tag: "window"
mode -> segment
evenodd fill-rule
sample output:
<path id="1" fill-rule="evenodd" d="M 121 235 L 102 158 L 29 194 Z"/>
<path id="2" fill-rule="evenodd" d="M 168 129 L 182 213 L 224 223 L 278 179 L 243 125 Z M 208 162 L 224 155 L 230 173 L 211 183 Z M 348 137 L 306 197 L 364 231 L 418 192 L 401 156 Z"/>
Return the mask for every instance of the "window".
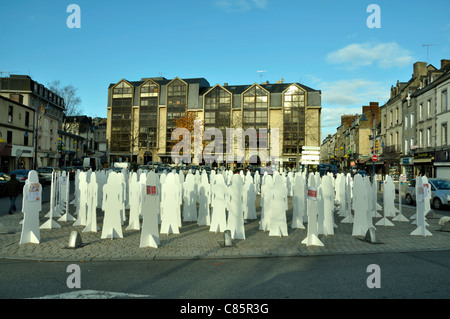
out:
<path id="1" fill-rule="evenodd" d="M 283 153 L 296 154 L 298 149 L 303 145 L 305 145 L 305 92 L 295 85 L 291 85 L 285 92 L 283 96 L 283 131 L 285 132 L 283 135 Z"/>
<path id="2" fill-rule="evenodd" d="M 392 127 L 393 123 L 393 112 L 391 109 L 390 114 L 390 127 Z"/>
<path id="3" fill-rule="evenodd" d="M 427 137 L 426 135 L 427 142 L 426 146 L 431 146 L 431 128 L 427 128 Z"/>
<path id="4" fill-rule="evenodd" d="M 418 120 L 422 120 L 423 118 L 423 104 L 420 104 L 419 107 L 419 111 Z"/>
<path id="5" fill-rule="evenodd" d="M 256 129 L 263 128 L 267 128 L 268 120 L 268 93 L 259 86 L 255 85 L 246 92 L 244 93 L 243 98 L 244 102 L 243 105 L 243 126 L 244 130 L 250 127 Z"/>
<path id="6" fill-rule="evenodd" d="M 397 107 L 395 111 L 396 124 L 399 124 L 399 110 Z"/>
<path id="7" fill-rule="evenodd" d="M 14 132 L 10 131 L 7 131 L 7 144 L 12 144 L 12 133 Z"/>
<path id="8" fill-rule="evenodd" d="M 413 111 L 410 115 L 410 127 L 413 128 L 414 126 L 414 113 Z"/>
<path id="9" fill-rule="evenodd" d="M 423 130 L 420 130 L 419 133 L 419 147 L 423 147 Z"/>
<path id="10" fill-rule="evenodd" d="M 30 114 L 27 110 L 25 113 L 25 126 L 29 126 L 30 124 L 29 125 L 30 118 Z"/>
<path id="11" fill-rule="evenodd" d="M 9 106 L 8 111 L 8 123 L 12 123 L 13 119 L 13 106 Z"/>
<path id="12" fill-rule="evenodd" d="M 430 118 L 431 116 L 431 100 L 428 100 L 427 103 L 427 118 Z"/>
<path id="13" fill-rule="evenodd" d="M 443 123 L 441 126 L 441 144 L 442 146 L 447 145 L 447 138 L 448 134 L 447 129 L 447 123 Z"/>
<path id="14" fill-rule="evenodd" d="M 408 154 L 408 138 L 405 138 L 404 149 L 404 154 Z"/>
<path id="15" fill-rule="evenodd" d="M 448 108 L 448 101 L 447 90 L 446 90 L 442 92 L 441 101 L 442 108 L 442 112 L 446 112 Z"/>
<path id="16" fill-rule="evenodd" d="M 24 136 L 24 146 L 28 146 L 28 136 Z"/>
<path id="17" fill-rule="evenodd" d="M 405 131 L 408 127 L 408 119 L 409 115 L 405 115 L 404 126 L 405 124 Z"/>

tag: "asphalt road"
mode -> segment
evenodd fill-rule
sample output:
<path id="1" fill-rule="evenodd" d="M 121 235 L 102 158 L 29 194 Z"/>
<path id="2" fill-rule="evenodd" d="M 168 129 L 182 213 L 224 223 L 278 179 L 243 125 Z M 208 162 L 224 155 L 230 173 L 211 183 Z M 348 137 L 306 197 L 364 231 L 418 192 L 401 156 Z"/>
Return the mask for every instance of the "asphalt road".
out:
<path id="1" fill-rule="evenodd" d="M 182 299 L 254 299 L 263 300 L 286 299 L 354 299 L 419 298 L 423 299 L 450 298 L 450 251 L 398 253 L 277 258 L 251 258 L 216 260 L 177 260 L 106 262 L 93 262 L 73 263 L 79 266 L 79 272 L 68 269 L 69 262 L 48 262 L 8 260 L 0 260 L 0 299 L 35 298 L 49 297 L 53 299 L 64 298 L 64 293 L 70 293 L 69 298 L 87 298 L 87 291 L 96 290 L 95 298 L 119 298 Z M 368 265 L 379 265 L 379 277 L 374 281 L 380 284 L 380 288 L 369 288 L 367 284 L 368 278 L 374 274 L 373 270 L 368 271 Z M 80 288 L 69 288 L 67 284 L 68 278 L 70 282 L 80 282 Z M 112 292 L 122 294 L 117 296 L 111 295 Z M 75 274 L 80 275 L 73 280 Z"/>

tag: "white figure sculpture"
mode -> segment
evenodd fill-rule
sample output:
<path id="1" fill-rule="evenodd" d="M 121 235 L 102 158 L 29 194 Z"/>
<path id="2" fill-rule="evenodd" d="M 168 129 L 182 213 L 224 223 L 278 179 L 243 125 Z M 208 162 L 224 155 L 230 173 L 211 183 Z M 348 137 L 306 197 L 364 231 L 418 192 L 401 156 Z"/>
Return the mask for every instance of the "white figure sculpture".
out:
<path id="1" fill-rule="evenodd" d="M 210 191 L 211 193 L 210 186 L 206 173 L 201 175 L 201 182 L 199 186 L 198 199 L 199 197 L 198 224 L 199 226 L 210 225 L 210 218 L 211 220 L 210 213 Z"/>
<path id="2" fill-rule="evenodd" d="M 352 182 L 350 174 L 347 174 L 344 178 L 345 184 L 344 189 L 345 187 L 345 192 L 344 201 L 343 206 L 344 204 L 344 219 L 340 222 L 343 223 L 353 223 L 353 217 L 351 211 L 351 202 Z"/>
<path id="3" fill-rule="evenodd" d="M 248 173 L 247 175 L 243 190 L 243 207 L 244 219 L 248 219 L 252 220 L 257 219 L 255 201 L 256 203 L 256 189 L 252 178 L 248 176 Z"/>
<path id="4" fill-rule="evenodd" d="M 288 206 L 287 198 L 286 193 L 286 188 L 282 176 L 277 175 L 274 180 L 270 195 L 271 197 L 270 201 L 271 203 L 271 209 L 269 225 L 269 236 L 288 236 L 286 213 Z"/>
<path id="5" fill-rule="evenodd" d="M 220 232 L 224 232 L 227 226 L 226 211 L 227 203 L 226 199 L 227 187 L 225 183 L 224 177 L 222 174 L 218 174 L 215 178 L 215 182 L 212 186 L 212 200 L 211 205 L 213 208 L 211 220 L 210 231 L 215 233 Z"/>
<path id="6" fill-rule="evenodd" d="M 50 195 L 50 208 L 48 214 L 44 216 L 49 218 L 45 223 L 40 226 L 40 229 L 47 229 L 60 228 L 62 227 L 58 223 L 53 220 L 54 214 L 56 212 L 57 208 L 57 192 L 56 188 L 58 187 L 57 178 L 57 172 L 52 172 L 51 188 Z"/>
<path id="7" fill-rule="evenodd" d="M 395 217 L 395 216 L 398 211 L 398 209 L 396 208 L 394 203 L 395 199 L 395 185 L 392 179 L 389 175 L 387 175 L 384 182 L 383 199 L 385 216 L 388 217 Z"/>
<path id="8" fill-rule="evenodd" d="M 86 180 L 87 174 L 86 172 L 80 172 L 79 177 L 79 182 L 78 186 L 79 190 L 79 201 L 78 214 L 77 219 L 73 225 L 74 226 L 86 226 L 87 206 L 88 197 L 87 188 L 88 185 Z"/>
<path id="9" fill-rule="evenodd" d="M 260 193 L 261 188 L 260 182 L 261 184 L 261 177 L 258 170 L 255 171 L 254 179 L 254 183 L 256 187 L 256 191 L 259 195 Z"/>
<path id="10" fill-rule="evenodd" d="M 292 204 L 293 206 L 293 214 L 291 228 L 305 229 L 304 223 L 306 215 L 306 181 L 305 174 L 300 172 L 295 175 L 294 179 Z"/>
<path id="11" fill-rule="evenodd" d="M 425 214 L 425 201 L 428 200 L 426 192 L 429 191 L 422 185 L 428 183 L 428 179 L 424 176 L 422 177 L 418 176 L 416 179 L 416 184 L 415 188 L 416 192 L 416 217 L 417 227 L 414 231 L 409 234 L 411 235 L 432 236 L 432 233 L 426 229 Z"/>
<path id="12" fill-rule="evenodd" d="M 353 200 L 353 204 L 354 216 L 353 225 L 352 236 L 365 236 L 366 233 L 369 227 L 368 222 L 368 215 L 370 215 L 368 210 L 370 202 L 368 201 L 367 194 L 367 188 L 364 181 L 362 176 L 359 173 L 354 176 Z"/>
<path id="13" fill-rule="evenodd" d="M 89 196 L 87 203 L 87 224 L 83 231 L 84 232 L 97 232 L 97 216 L 96 212 L 98 201 L 98 186 L 96 178 L 97 175 L 96 172 L 92 172 L 91 174 L 89 183 L 87 188 L 87 192 Z"/>
<path id="14" fill-rule="evenodd" d="M 143 219 L 140 243 L 140 248 L 149 247 L 157 248 L 160 243 L 158 229 L 160 211 L 160 206 L 161 186 L 156 172 L 150 171 L 147 175 L 145 186 L 141 190 L 141 196 L 142 204 L 141 206 Z"/>
<path id="15" fill-rule="evenodd" d="M 28 178 L 23 189 L 23 198 L 22 211 L 24 214 L 24 219 L 23 219 L 21 236 L 19 244 L 33 243 L 37 244 L 41 243 L 40 242 L 39 214 L 42 209 L 42 186 L 39 182 L 39 179 L 36 171 L 33 170 L 28 173 Z"/>
<path id="16" fill-rule="evenodd" d="M 179 199 L 180 197 L 179 193 L 180 189 L 173 173 L 169 173 L 166 178 L 165 182 L 162 186 L 161 199 L 161 203 L 164 210 L 164 214 L 162 220 L 160 233 L 169 235 L 170 233 L 179 234 L 179 227 L 181 226 L 180 205 Z"/>
<path id="17" fill-rule="evenodd" d="M 197 201 L 197 185 L 195 181 L 196 177 L 192 174 L 188 173 L 185 181 L 183 185 L 183 221 L 197 221 L 197 209 L 196 205 Z"/>
<path id="18" fill-rule="evenodd" d="M 125 230 L 140 230 L 140 219 L 139 221 L 141 190 L 140 185 L 137 179 L 137 175 L 134 171 L 131 175 L 131 178 L 129 184 L 129 204 L 130 208 L 129 213 L 129 224 Z"/>
<path id="19" fill-rule="evenodd" d="M 307 202 L 307 210 L 308 220 L 307 237 L 301 242 L 309 246 L 313 245 L 316 246 L 325 246 L 318 237 L 318 203 L 317 199 L 318 198 L 314 199 L 314 191 L 317 191 L 316 184 L 315 185 L 316 180 L 311 172 L 308 178 L 308 191 Z"/>
<path id="20" fill-rule="evenodd" d="M 323 234 L 328 235 L 333 235 L 335 226 L 334 221 L 334 196 L 333 177 L 329 175 L 324 175 L 322 178 L 321 187 L 320 185 L 321 191 L 321 198 L 323 201 L 323 211 L 324 217 L 323 230 Z"/>
<path id="21" fill-rule="evenodd" d="M 394 205 L 395 189 L 394 185 L 390 176 L 386 175 L 385 182 L 384 180 L 383 198 L 384 214 L 383 218 L 379 220 L 376 224 L 378 226 L 394 226 L 394 224 L 386 217 L 391 217 L 395 216 L 395 210 L 394 212 L 395 207 Z"/>
<path id="22" fill-rule="evenodd" d="M 229 199 L 229 214 L 227 222 L 227 229 L 230 230 L 232 239 L 245 239 L 245 233 L 243 213 L 242 205 L 243 197 L 243 191 L 242 177 L 238 174 L 234 174 L 232 178 L 231 184 L 228 189 Z"/>
<path id="23" fill-rule="evenodd" d="M 67 179 L 65 187 L 65 204 L 64 208 L 65 212 L 58 220 L 59 221 L 69 222 L 70 221 L 74 221 L 75 219 L 70 213 L 70 202 L 69 204 L 70 184 L 68 179 Z"/>
<path id="24" fill-rule="evenodd" d="M 111 239 L 116 238 L 123 238 L 122 230 L 122 226 L 121 211 L 123 208 L 123 198 L 122 179 L 121 175 L 115 172 L 111 172 L 108 176 L 107 182 L 103 188 L 103 203 L 102 208 L 104 212 L 104 216 L 102 232 L 101 237 L 102 239 L 109 238 Z"/>
<path id="25" fill-rule="evenodd" d="M 273 179 L 271 175 L 265 174 L 264 176 L 263 183 L 261 187 L 261 213 L 260 224 L 259 229 L 265 231 L 269 229 L 268 225 L 270 221 L 271 207 L 271 198 L 270 193 L 273 182 Z"/>

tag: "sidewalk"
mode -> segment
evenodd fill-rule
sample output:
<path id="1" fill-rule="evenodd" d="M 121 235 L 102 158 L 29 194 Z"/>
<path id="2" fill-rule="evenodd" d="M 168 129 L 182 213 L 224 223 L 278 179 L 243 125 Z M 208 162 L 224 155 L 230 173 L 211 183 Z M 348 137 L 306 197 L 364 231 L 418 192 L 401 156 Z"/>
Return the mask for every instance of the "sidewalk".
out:
<path id="1" fill-rule="evenodd" d="M 184 222 L 179 234 L 164 235 L 160 234 L 160 246 L 156 248 L 139 248 L 140 240 L 140 231 L 127 231 L 128 221 L 123 224 L 123 239 L 100 239 L 101 231 L 94 233 L 82 233 L 84 226 L 72 226 L 73 222 L 57 222 L 63 227 L 49 230 L 40 230 L 41 244 L 27 244 L 19 245 L 22 227 L 20 223 L 23 213 L 0 217 L 0 223 L 6 226 L 8 233 L 0 233 L 0 259 L 24 259 L 46 261 L 66 261 L 71 262 L 92 261 L 127 260 L 190 259 L 209 258 L 240 258 L 353 254 L 442 250 L 450 250 L 450 232 L 441 232 L 438 222 L 441 215 L 436 211 L 436 219 L 426 219 L 429 225 L 427 228 L 434 236 L 411 236 L 410 233 L 417 227 L 409 222 L 393 222 L 395 227 L 376 226 L 376 239 L 382 244 L 374 244 L 361 240 L 364 238 L 351 236 L 353 224 L 344 224 L 340 222 L 343 218 L 335 214 L 335 223 L 337 227 L 334 235 L 318 235 L 325 247 L 310 246 L 300 243 L 307 237 L 307 229 L 289 229 L 289 237 L 271 237 L 268 232 L 259 230 L 260 205 L 257 199 L 257 219 L 245 224 L 246 240 L 233 240 L 233 247 L 223 247 L 224 238 L 223 233 L 211 233 L 208 226 L 199 226 L 193 222 Z M 80 232 L 84 246 L 76 249 L 67 248 L 70 233 L 74 230 Z M 49 203 L 43 203 L 43 210 L 40 214 L 40 225 L 48 219 L 43 216 L 48 212 Z M 402 206 L 402 213 L 409 219 L 415 212 L 414 208 Z M 104 213 L 97 209 L 98 226 L 102 226 Z M 287 213 L 288 226 L 292 216 L 292 206 L 289 200 L 289 209 Z M 69 211 L 74 212 L 72 204 Z M 373 219 L 374 224 L 379 220 Z"/>

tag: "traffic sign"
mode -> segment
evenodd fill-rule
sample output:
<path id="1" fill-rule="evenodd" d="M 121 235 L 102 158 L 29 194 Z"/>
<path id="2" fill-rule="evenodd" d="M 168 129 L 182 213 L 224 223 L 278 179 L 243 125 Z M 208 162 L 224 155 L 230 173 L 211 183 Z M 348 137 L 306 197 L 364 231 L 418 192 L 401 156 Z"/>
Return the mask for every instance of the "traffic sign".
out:
<path id="1" fill-rule="evenodd" d="M 377 155 L 373 155 L 372 160 L 372 161 L 376 162 L 378 159 Z"/>

